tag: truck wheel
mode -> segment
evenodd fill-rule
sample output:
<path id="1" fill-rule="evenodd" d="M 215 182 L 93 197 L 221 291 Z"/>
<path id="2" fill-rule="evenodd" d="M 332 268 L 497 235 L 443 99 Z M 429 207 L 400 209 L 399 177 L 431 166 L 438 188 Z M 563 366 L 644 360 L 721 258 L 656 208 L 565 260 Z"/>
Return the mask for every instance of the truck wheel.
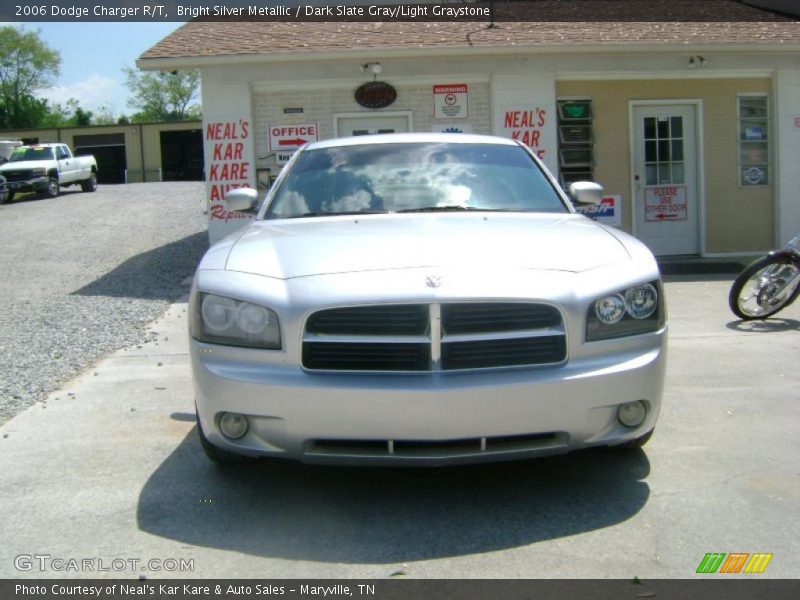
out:
<path id="1" fill-rule="evenodd" d="M 89 178 L 81 182 L 81 188 L 83 192 L 92 192 L 96 191 L 98 183 L 96 173 L 92 172 Z"/>
<path id="2" fill-rule="evenodd" d="M 50 178 L 48 184 L 46 191 L 46 196 L 50 198 L 54 198 L 58 196 L 60 191 L 59 184 L 58 180 L 54 178 Z"/>

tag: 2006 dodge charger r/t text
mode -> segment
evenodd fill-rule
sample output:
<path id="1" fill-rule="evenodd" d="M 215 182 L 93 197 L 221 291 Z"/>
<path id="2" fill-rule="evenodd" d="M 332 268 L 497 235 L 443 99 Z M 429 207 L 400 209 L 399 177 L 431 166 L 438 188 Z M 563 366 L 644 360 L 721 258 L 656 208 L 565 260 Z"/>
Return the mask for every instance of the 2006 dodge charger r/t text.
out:
<path id="1" fill-rule="evenodd" d="M 666 359 L 666 310 L 657 264 L 648 249 L 633 237 L 577 214 L 571 202 L 536 156 L 519 142 L 494 137 L 453 134 L 389 134 L 316 142 L 297 151 L 272 187 L 253 222 L 210 248 L 195 275 L 190 302 L 191 352 L 200 438 L 209 457 L 222 463 L 247 456 L 287 457 L 305 462 L 434 465 L 501 460 L 555 454 L 592 446 L 640 446 L 650 437 L 660 410 Z M 238 188 L 225 197 L 228 210 L 253 209 L 256 191 Z M 599 201 L 603 190 L 595 183 L 577 182 L 569 190 L 576 201 Z"/>

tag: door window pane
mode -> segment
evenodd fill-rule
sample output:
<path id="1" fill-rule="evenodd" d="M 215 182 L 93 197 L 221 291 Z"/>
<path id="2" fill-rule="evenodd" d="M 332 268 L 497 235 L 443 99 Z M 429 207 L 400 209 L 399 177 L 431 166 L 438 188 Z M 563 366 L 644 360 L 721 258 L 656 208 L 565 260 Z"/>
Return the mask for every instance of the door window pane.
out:
<path id="1" fill-rule="evenodd" d="M 645 117 L 643 121 L 645 138 L 644 142 L 645 162 L 645 185 L 683 184 L 685 179 L 683 127 L 683 116 L 661 116 L 659 117 Z"/>
<path id="2" fill-rule="evenodd" d="M 683 137 L 683 121 L 682 117 L 671 117 L 670 121 L 671 123 L 671 136 L 674 138 L 679 138 Z"/>
<path id="3" fill-rule="evenodd" d="M 655 117 L 644 117 L 644 135 L 645 139 L 656 139 L 656 134 Z"/>

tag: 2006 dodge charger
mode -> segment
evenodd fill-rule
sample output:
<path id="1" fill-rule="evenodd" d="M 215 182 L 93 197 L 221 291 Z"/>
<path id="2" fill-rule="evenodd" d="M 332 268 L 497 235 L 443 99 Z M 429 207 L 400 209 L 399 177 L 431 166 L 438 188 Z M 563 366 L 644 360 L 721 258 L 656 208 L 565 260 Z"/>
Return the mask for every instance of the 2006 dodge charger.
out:
<path id="1" fill-rule="evenodd" d="M 190 302 L 191 352 L 199 432 L 206 454 L 221 463 L 249 456 L 285 457 L 311 463 L 435 465 L 502 460 L 561 453 L 591 446 L 640 446 L 650 437 L 660 410 L 666 359 L 666 311 L 658 267 L 648 248 L 631 236 L 578 214 L 553 177 L 525 145 L 502 138 L 455 134 L 394 134 L 331 140 L 310 144 L 297 151 L 270 191 L 253 222 L 210 248 L 196 271 Z M 229 210 L 247 210 L 255 206 L 256 192 L 239 189 L 225 197 Z M 576 200 L 599 199 L 599 185 L 581 182 L 570 191 Z"/>

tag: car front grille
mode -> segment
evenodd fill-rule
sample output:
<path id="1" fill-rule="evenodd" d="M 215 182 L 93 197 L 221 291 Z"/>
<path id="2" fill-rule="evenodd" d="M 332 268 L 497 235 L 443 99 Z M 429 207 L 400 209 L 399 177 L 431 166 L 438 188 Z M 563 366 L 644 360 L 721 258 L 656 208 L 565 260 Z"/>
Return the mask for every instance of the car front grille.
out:
<path id="1" fill-rule="evenodd" d="M 3 171 L 2 176 L 9 182 L 26 181 L 32 179 L 32 172 L 29 170 L 6 170 L 8 171 Z"/>
<path id="2" fill-rule="evenodd" d="M 307 320 L 303 341 L 302 361 L 305 369 L 333 371 L 445 371 L 562 364 L 566 359 L 566 336 L 561 314 L 555 307 L 541 303 L 487 302 L 446 303 L 360 306 L 322 310 L 311 315 Z"/>

